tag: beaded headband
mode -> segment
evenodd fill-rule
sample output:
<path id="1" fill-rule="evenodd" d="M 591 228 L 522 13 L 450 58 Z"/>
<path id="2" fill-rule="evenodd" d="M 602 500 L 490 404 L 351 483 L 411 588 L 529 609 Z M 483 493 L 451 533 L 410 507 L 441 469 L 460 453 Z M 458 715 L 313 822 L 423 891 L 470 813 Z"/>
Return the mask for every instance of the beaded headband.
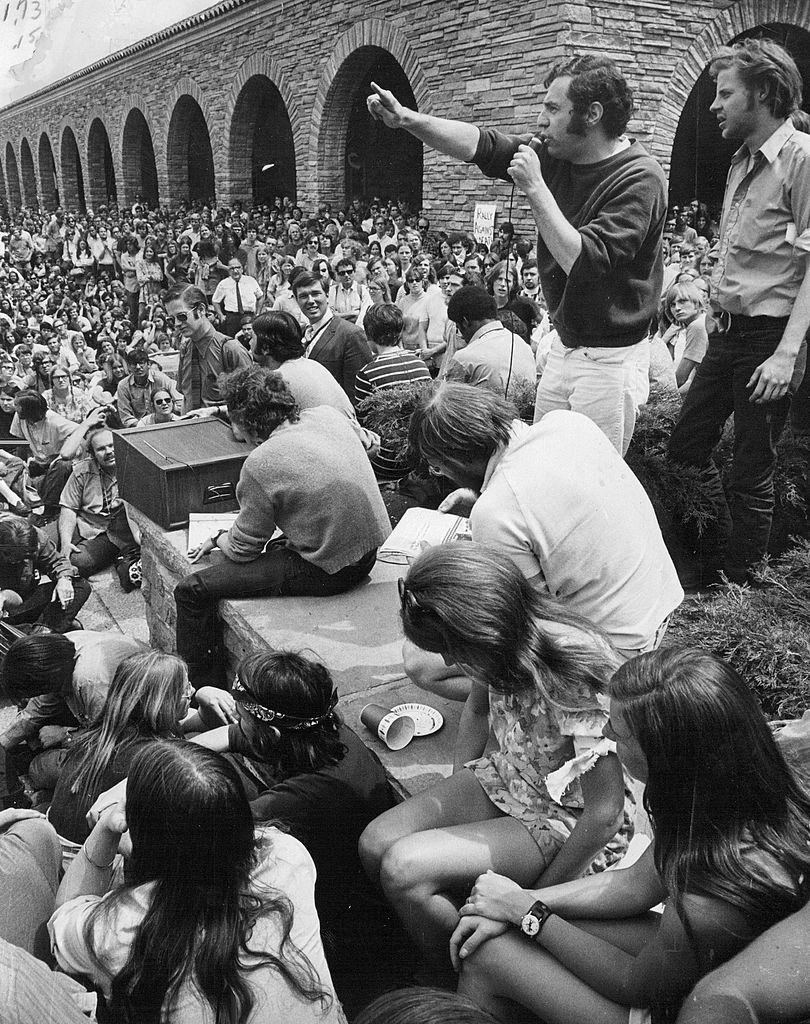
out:
<path id="1" fill-rule="evenodd" d="M 333 691 L 327 710 L 319 715 L 305 718 L 287 713 L 276 711 L 256 702 L 255 697 L 243 685 L 237 675 L 232 686 L 233 694 L 247 713 L 259 721 L 272 724 L 277 728 L 292 731 L 304 731 L 315 727 L 325 721 L 332 713 L 338 702 L 338 690 Z"/>

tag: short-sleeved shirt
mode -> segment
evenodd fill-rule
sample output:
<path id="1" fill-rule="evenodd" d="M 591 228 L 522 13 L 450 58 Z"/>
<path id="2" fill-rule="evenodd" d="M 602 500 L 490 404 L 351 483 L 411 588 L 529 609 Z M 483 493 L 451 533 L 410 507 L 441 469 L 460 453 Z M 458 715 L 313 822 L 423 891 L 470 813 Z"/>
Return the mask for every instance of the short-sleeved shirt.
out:
<path id="1" fill-rule="evenodd" d="M 52 411 L 47 409 L 44 420 L 35 423 L 22 419 L 16 413 L 11 424 L 11 434 L 16 437 L 25 439 L 28 443 L 34 458 L 41 462 L 49 462 L 58 456 L 64 443 L 76 428 L 76 424 Z"/>
<path id="2" fill-rule="evenodd" d="M 238 305 L 236 295 L 237 282 L 229 276 L 219 282 L 212 296 L 212 302 L 217 303 L 222 302 L 226 311 L 231 312 L 238 312 Z M 242 275 L 238 283 L 240 296 L 242 300 L 243 310 L 247 312 L 255 312 L 258 300 L 262 297 L 262 290 L 255 279 L 246 275 Z"/>
<path id="3" fill-rule="evenodd" d="M 145 645 L 130 637 L 119 633 L 81 630 L 68 632 L 64 634 L 74 645 L 76 652 L 72 681 L 62 693 L 51 693 L 32 698 L 25 707 L 23 715 L 34 722 L 38 727 L 59 718 L 66 707 L 79 725 L 86 727 L 93 724 L 100 718 L 114 674 L 120 663 L 128 656 L 146 650 Z"/>
<path id="4" fill-rule="evenodd" d="M 680 603 L 684 595 L 649 499 L 643 487 L 600 429 L 584 414 L 555 409 L 532 427 L 515 420 L 511 442 L 490 459 L 481 493 L 470 514 L 472 539 L 509 557 L 528 579 L 540 576 L 550 594 L 603 630 L 619 650 L 642 650 L 663 621 Z"/>
<path id="5" fill-rule="evenodd" d="M 60 497 L 60 505 L 77 513 L 78 517 L 78 529 L 82 539 L 92 539 L 105 531 L 109 525 L 112 513 L 117 510 L 121 503 L 116 475 L 102 472 L 93 458 L 87 458 L 75 463 Z"/>
<path id="6" fill-rule="evenodd" d="M 705 323 L 707 314 L 703 313 L 698 315 L 695 319 L 681 329 L 675 337 L 673 357 L 676 368 L 682 359 L 688 359 L 696 363 L 701 363 L 706 353 L 708 345 L 708 340 Z"/>

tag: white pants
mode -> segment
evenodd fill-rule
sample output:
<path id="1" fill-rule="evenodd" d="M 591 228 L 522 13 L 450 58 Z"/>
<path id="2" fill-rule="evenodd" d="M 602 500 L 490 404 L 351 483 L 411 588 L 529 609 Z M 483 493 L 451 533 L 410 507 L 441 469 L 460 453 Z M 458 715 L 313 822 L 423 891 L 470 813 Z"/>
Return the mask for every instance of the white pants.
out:
<path id="1" fill-rule="evenodd" d="M 567 348 L 556 337 L 551 347 L 536 396 L 534 422 L 538 422 L 546 413 L 556 409 L 567 409 L 585 414 L 598 425 L 623 457 L 626 453 L 634 430 L 638 408 L 649 395 L 649 340 L 645 339 L 633 345 L 619 348 L 595 347 Z"/>

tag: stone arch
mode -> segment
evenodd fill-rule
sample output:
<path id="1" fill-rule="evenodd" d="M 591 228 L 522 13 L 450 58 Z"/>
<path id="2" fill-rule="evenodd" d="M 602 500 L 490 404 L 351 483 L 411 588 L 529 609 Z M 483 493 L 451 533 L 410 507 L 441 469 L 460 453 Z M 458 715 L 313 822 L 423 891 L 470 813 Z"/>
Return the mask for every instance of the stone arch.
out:
<path id="1" fill-rule="evenodd" d="M 228 151 L 228 174 L 232 199 L 241 199 L 249 204 L 270 203 L 275 195 L 287 196 L 296 201 L 296 145 L 288 103 L 284 94 L 291 95 L 288 88 L 282 89 L 283 80 L 275 79 L 266 71 L 274 71 L 270 66 L 245 77 L 246 65 L 259 63 L 251 58 L 243 68 L 238 80 L 244 79 L 238 89 L 232 90 L 231 115 Z"/>
<path id="2" fill-rule="evenodd" d="M 717 13 L 680 60 L 663 92 L 664 98 L 660 104 L 650 151 L 669 169 L 680 120 L 693 91 L 697 86 L 713 53 L 717 48 L 758 29 L 773 25 L 788 26 L 810 32 L 810 4 L 787 4 L 780 0 L 738 0 L 725 10 Z"/>
<path id="3" fill-rule="evenodd" d="M 34 162 L 30 144 L 25 136 L 20 142 L 20 170 L 22 187 L 26 206 L 37 209 L 39 203 Z"/>
<path id="4" fill-rule="evenodd" d="M 100 117 L 94 117 L 90 124 L 87 137 L 87 146 L 88 190 L 91 207 L 96 211 L 101 204 L 108 206 L 117 202 L 117 185 L 112 151 L 106 126 Z"/>
<path id="5" fill-rule="evenodd" d="M 132 205 L 139 197 L 151 208 L 157 207 L 159 202 L 159 191 L 158 176 L 152 132 L 144 114 L 140 107 L 132 106 L 124 122 L 121 147 L 124 195 L 127 203 Z"/>
<path id="6" fill-rule="evenodd" d="M 12 214 L 21 208 L 23 204 L 18 166 L 16 154 L 10 141 L 6 143 L 5 155 L 6 177 L 7 183 L 9 203 Z"/>
<path id="7" fill-rule="evenodd" d="M 47 132 L 43 131 L 40 136 L 38 147 L 38 156 L 40 183 L 40 192 L 43 209 L 47 211 L 53 211 L 59 204 L 59 195 L 58 178 L 53 149 Z"/>
<path id="8" fill-rule="evenodd" d="M 209 126 L 211 122 L 204 96 L 190 79 L 182 78 L 173 91 L 176 97 L 172 107 L 166 137 L 166 152 L 170 202 L 174 204 L 186 201 L 209 203 L 215 200 L 216 191 L 213 152 Z"/>
<path id="9" fill-rule="evenodd" d="M 79 149 L 73 129 L 69 125 L 65 125 L 62 132 L 60 150 L 60 161 L 62 177 L 62 187 L 61 191 L 64 206 L 67 211 L 86 211 L 84 174 Z"/>
<path id="10" fill-rule="evenodd" d="M 394 88 L 406 103 L 426 113 L 430 107 L 427 81 L 414 50 L 402 32 L 390 23 L 379 19 L 368 19 L 354 25 L 339 38 L 322 74 L 313 106 L 311 122 L 310 157 L 317 166 L 320 199 L 341 204 L 353 189 L 409 199 L 415 205 L 420 206 L 422 198 L 423 145 L 405 133 L 392 131 L 372 120 L 365 109 L 365 98 L 368 81 L 373 77 L 383 85 Z"/>
<path id="11" fill-rule="evenodd" d="M 4 217 L 8 217 L 8 202 L 5 177 L 2 160 L 0 160 L 0 216 Z"/>

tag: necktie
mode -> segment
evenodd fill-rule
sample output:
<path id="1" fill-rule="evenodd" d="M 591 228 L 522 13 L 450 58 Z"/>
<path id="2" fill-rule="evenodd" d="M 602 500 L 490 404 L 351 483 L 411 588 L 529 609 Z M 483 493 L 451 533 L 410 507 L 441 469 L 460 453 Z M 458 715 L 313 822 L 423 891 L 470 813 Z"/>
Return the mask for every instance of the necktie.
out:
<path id="1" fill-rule="evenodd" d="M 203 404 L 202 397 L 202 376 L 199 355 L 195 346 L 192 341 L 191 346 L 191 409 L 197 409 L 202 408 Z"/>
<path id="2" fill-rule="evenodd" d="M 239 284 L 239 279 L 235 283 L 236 294 L 237 310 L 240 316 L 243 314 L 244 310 Z"/>

